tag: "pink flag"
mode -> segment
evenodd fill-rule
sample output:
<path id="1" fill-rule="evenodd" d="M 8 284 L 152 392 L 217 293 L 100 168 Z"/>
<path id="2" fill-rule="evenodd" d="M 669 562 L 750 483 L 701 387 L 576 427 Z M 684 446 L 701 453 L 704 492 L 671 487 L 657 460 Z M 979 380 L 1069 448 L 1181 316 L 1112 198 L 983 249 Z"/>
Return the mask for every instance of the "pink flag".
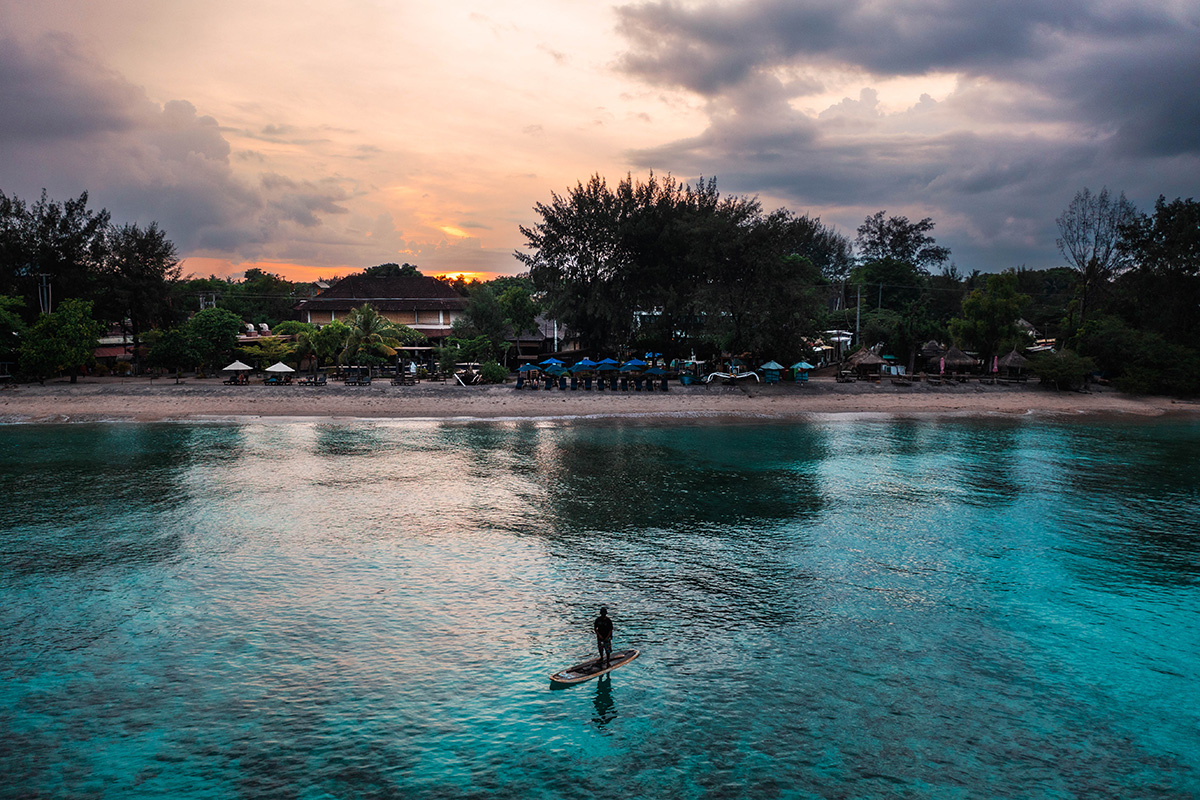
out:
<path id="1" fill-rule="evenodd" d="M 994 355 L 993 359 L 992 372 L 994 373 L 998 372 L 998 356 Z"/>

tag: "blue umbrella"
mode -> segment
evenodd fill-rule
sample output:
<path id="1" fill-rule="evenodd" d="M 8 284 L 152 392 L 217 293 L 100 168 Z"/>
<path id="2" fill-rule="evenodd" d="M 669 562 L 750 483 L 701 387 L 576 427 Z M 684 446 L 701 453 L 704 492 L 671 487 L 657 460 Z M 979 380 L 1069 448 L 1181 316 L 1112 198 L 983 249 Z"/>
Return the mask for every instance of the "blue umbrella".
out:
<path id="1" fill-rule="evenodd" d="M 597 363 L 600 365 L 609 365 L 616 366 L 621 363 L 611 358 L 606 358 Z"/>
<path id="2" fill-rule="evenodd" d="M 814 366 L 804 361 L 800 361 L 793 365 L 792 365 L 791 369 L 796 370 L 811 370 L 816 368 Z"/>
<path id="3" fill-rule="evenodd" d="M 658 367 L 652 367 L 646 370 L 645 370 L 644 374 L 649 375 L 664 375 L 665 371 Z"/>
<path id="4" fill-rule="evenodd" d="M 640 372 L 640 367 L 632 363 L 626 363 L 625 365 L 621 366 L 619 371 L 629 373 Z"/>
<path id="5" fill-rule="evenodd" d="M 580 362 L 568 368 L 567 367 L 567 371 L 573 374 L 585 371 L 592 369 L 592 366 Z"/>
<path id="6" fill-rule="evenodd" d="M 518 369 L 518 372 L 524 372 L 537 371 L 537 367 L 531 364 L 526 364 Z"/>
<path id="7" fill-rule="evenodd" d="M 565 362 L 562 361 L 555 358 L 548 358 L 543 361 L 539 363 L 544 366 L 562 366 Z"/>
<path id="8" fill-rule="evenodd" d="M 597 365 L 597 363 L 586 357 L 577 362 L 576 366 L 588 368 L 593 367 Z"/>
<path id="9" fill-rule="evenodd" d="M 647 365 L 647 362 L 646 362 L 636 358 L 626 362 L 624 366 L 643 367 Z"/>
<path id="10" fill-rule="evenodd" d="M 615 363 L 608 363 L 600 362 L 597 367 L 596 366 L 597 371 L 612 371 L 617 369 Z"/>

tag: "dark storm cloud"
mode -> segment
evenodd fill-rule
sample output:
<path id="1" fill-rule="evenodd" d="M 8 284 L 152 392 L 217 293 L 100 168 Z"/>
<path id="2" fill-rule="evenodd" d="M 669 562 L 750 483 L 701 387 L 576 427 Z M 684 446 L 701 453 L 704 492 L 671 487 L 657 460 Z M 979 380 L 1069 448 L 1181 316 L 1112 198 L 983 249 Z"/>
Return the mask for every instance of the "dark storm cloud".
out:
<path id="1" fill-rule="evenodd" d="M 270 173 L 253 185 L 235 175 L 230 165 L 232 149 L 217 121 L 181 99 L 155 104 L 140 90 L 87 54 L 70 38 L 53 34 L 31 44 L 10 40 L 0 41 L 0 190 L 33 200 L 44 187 L 53 198 L 64 199 L 88 190 L 93 207 L 106 207 L 117 221 L 157 221 L 183 252 L 206 249 L 248 256 L 283 236 L 290 225 L 310 228 L 320 224 L 320 215 L 343 213 L 344 190 L 334 181 L 298 182 Z"/>
<path id="2" fill-rule="evenodd" d="M 1158 193 L 1191 195 L 1200 172 L 1200 99 L 1195 76 L 1200 73 L 1200 6 L 1193 0 L 1167 8 L 1132 2 L 1012 0 L 984 5 L 967 0 L 911 0 L 907 2 L 750 0 L 729 4 L 646 3 L 619 8 L 620 29 L 631 45 L 618 67 L 648 83 L 687 89 L 704 96 L 710 125 L 700 136 L 631 154 L 637 166 L 680 174 L 717 175 L 726 191 L 776 196 L 801 209 L 834 208 L 836 220 L 852 232 L 867 210 L 898 206 L 943 220 L 937 231 L 971 267 L 994 269 L 1027 260 L 1040 267 L 1055 261 L 1053 221 L 1078 188 L 1108 184 L 1148 205 Z M 958 87 L 939 103 L 925 95 L 907 111 L 883 113 L 872 88 L 809 115 L 793 110 L 792 102 L 822 92 L 819 77 L 781 77 L 862 74 L 865 84 L 934 73 L 957 75 Z"/>
<path id="3" fill-rule="evenodd" d="M 80 52 L 71 39 L 60 34 L 43 37 L 37 48 L 30 48 L 15 40 L 0 38 L 0 110 L 0 142 L 9 143 L 31 140 L 84 138 L 97 133 L 129 130 L 132 117 L 145 112 L 149 103 L 143 94 L 114 73 L 93 62 Z"/>

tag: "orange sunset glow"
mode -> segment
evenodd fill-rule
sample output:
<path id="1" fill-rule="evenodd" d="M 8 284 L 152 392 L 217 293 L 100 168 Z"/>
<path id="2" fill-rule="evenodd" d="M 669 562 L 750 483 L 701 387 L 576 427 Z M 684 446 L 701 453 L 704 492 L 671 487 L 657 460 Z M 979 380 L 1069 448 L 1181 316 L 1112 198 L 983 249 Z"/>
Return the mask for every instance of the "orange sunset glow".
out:
<path id="1" fill-rule="evenodd" d="M 189 274 L 235 276 L 252 266 L 297 280 L 337 276 L 387 262 L 415 264 L 424 274 L 489 276 L 519 273 L 520 226 L 537 224 L 535 206 L 598 173 L 611 183 L 655 172 L 689 182 L 716 177 L 722 191 L 820 218 L 851 237 L 865 217 L 879 210 L 933 220 L 961 271 L 1058 265 L 1054 219 L 1080 186 L 1115 186 L 1144 208 L 1158 196 L 1193 195 L 1200 168 L 1193 85 L 1198 63 L 1192 0 L 1161 8 L 1124 0 L 1080 0 L 1070 15 L 1054 15 L 1037 4 L 993 20 L 988 7 L 959 0 L 915 2 L 911 21 L 871 3 L 809 4 L 762 0 L 580 3 L 563 0 L 451 0 L 435 3 L 233 0 L 0 2 L 0 191 L 26 199 L 88 196 L 117 222 L 158 223 L 176 245 Z M 1141 38 L 1127 36 L 1116 19 L 1129 19 Z"/>

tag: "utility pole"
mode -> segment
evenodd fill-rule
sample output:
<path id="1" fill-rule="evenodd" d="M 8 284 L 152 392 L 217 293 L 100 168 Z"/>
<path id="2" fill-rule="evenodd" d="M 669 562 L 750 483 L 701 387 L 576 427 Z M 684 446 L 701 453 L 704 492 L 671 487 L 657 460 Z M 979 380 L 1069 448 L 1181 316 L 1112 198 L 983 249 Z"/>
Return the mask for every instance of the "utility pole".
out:
<path id="1" fill-rule="evenodd" d="M 860 336 L 861 310 L 861 303 L 862 287 L 860 283 L 857 290 L 856 313 L 856 320 L 855 339 L 856 343 L 861 344 Z"/>
<path id="2" fill-rule="evenodd" d="M 46 273 L 39 273 L 38 276 L 41 279 L 39 287 L 39 298 L 41 313 L 48 314 L 52 312 L 52 287 L 48 281 L 50 275 Z"/>

